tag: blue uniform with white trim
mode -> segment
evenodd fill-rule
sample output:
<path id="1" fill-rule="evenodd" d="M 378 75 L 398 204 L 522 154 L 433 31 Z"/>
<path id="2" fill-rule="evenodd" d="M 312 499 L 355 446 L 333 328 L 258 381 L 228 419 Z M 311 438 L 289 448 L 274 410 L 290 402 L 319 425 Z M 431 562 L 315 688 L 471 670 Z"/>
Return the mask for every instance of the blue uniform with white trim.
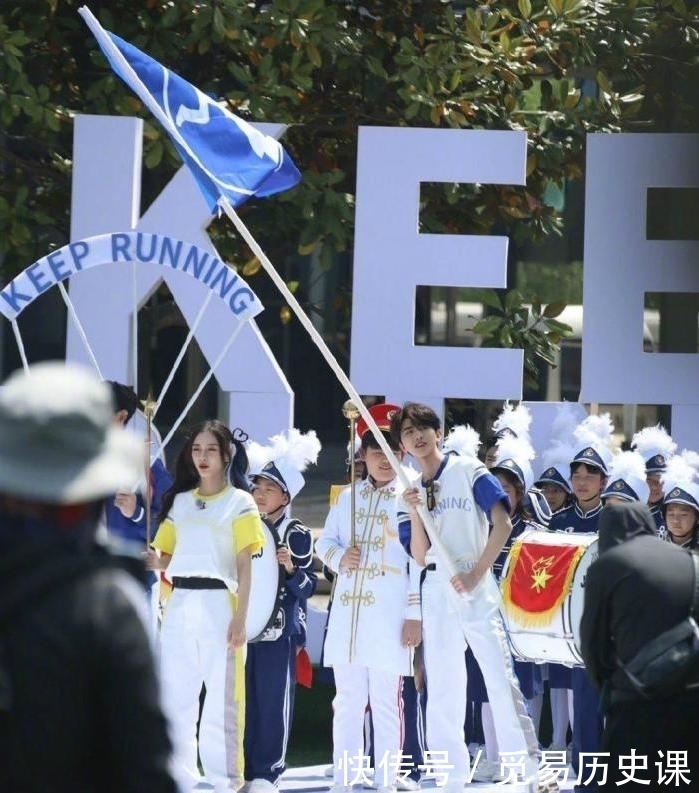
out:
<path id="1" fill-rule="evenodd" d="M 656 526 L 657 536 L 662 539 L 667 538 L 667 530 L 665 524 L 665 518 L 663 508 L 663 502 L 662 500 L 649 505 L 650 510 Z"/>
<path id="2" fill-rule="evenodd" d="M 269 640 L 259 640 L 247 645 L 246 674 L 246 707 L 244 749 L 245 757 L 245 780 L 264 779 L 274 784 L 284 771 L 286 754 L 292 720 L 296 679 L 296 650 L 305 644 L 305 603 L 316 590 L 317 576 L 313 569 L 313 541 L 309 529 L 296 520 L 283 517 L 275 524 L 267 523 L 273 535 L 277 535 L 280 542 L 287 545 L 291 553 L 295 569 L 283 582 L 276 633 L 272 628 Z"/>
<path id="3" fill-rule="evenodd" d="M 599 752 L 601 744 L 602 722 L 599 712 L 599 697 L 584 668 L 575 666 L 571 671 L 571 685 L 573 692 L 574 713 L 572 751 L 572 765 L 575 772 L 579 773 L 580 752 L 588 753 Z M 576 503 L 553 515 L 550 525 L 551 530 L 571 532 L 597 532 L 598 520 L 603 507 L 601 503 L 585 513 Z M 585 770 L 581 779 L 586 780 L 590 773 Z M 584 789 L 595 790 L 597 785 L 591 784 Z"/>
<path id="4" fill-rule="evenodd" d="M 146 540 L 147 520 L 144 495 L 140 492 L 136 492 L 137 501 L 136 510 L 132 516 L 126 517 L 114 503 L 113 496 L 105 500 L 105 518 L 107 530 L 112 537 L 127 543 L 136 543 L 142 546 Z M 156 459 L 151 466 L 150 475 L 153 492 L 151 504 L 151 526 L 154 535 L 158 527 L 158 516 L 163 495 L 171 487 L 173 480 L 169 472 L 161 460 Z"/>
<path id="5" fill-rule="evenodd" d="M 117 547 L 124 546 L 127 553 L 134 552 L 140 554 L 146 541 L 147 527 L 147 519 L 145 499 L 140 491 L 135 493 L 136 497 L 136 508 L 134 514 L 129 517 L 124 515 L 114 502 L 114 497 L 105 498 L 104 518 L 108 534 Z M 152 496 L 150 508 L 151 516 L 151 530 L 154 537 L 159 523 L 158 519 L 163 496 L 172 486 L 173 478 L 161 460 L 157 458 L 152 464 L 150 470 L 150 485 L 152 489 Z M 156 582 L 158 576 L 152 571 L 147 571 L 147 582 L 150 587 Z"/>

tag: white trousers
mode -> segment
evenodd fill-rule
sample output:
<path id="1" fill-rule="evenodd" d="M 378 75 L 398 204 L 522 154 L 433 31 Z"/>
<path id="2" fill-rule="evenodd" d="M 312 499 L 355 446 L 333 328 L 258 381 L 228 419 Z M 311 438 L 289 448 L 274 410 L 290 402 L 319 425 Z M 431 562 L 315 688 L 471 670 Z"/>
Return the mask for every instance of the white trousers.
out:
<path id="1" fill-rule="evenodd" d="M 506 635 L 500 615 L 497 587 L 494 581 L 483 583 L 469 599 L 462 599 L 458 608 L 454 597 L 446 588 L 452 586 L 435 572 L 428 571 L 422 589 L 424 662 L 427 684 L 426 739 L 429 752 L 445 753 L 449 766 L 447 788 L 460 789 L 469 778 L 470 760 L 464 737 L 467 674 L 464 653 L 469 644 L 482 671 L 494 719 L 495 729 L 500 754 L 516 755 L 523 763 L 522 774 L 529 777 L 534 771 L 538 754 L 538 741 L 514 672 Z"/>
<path id="2" fill-rule="evenodd" d="M 161 675 L 164 707 L 172 726 L 175 760 L 178 778 L 191 780 L 192 788 L 200 779 L 197 761 L 197 722 L 200 718 L 198 753 L 207 779 L 218 793 L 238 790 L 243 783 L 243 751 L 245 678 L 244 674 L 245 648 L 232 652 L 227 647 L 227 632 L 232 614 L 232 599 L 227 590 L 196 590 L 174 589 L 167 602 L 161 627 Z M 200 717 L 200 694 L 203 683 L 207 689 Z"/>
<path id="3" fill-rule="evenodd" d="M 370 704 L 374 735 L 375 784 L 380 788 L 390 786 L 394 783 L 404 736 L 404 721 L 402 691 L 402 677 L 393 673 L 353 664 L 333 665 L 336 690 L 333 706 L 333 746 L 334 784 L 340 786 L 361 785 L 361 762 L 367 767 L 364 745 L 364 719 L 366 704 Z"/>

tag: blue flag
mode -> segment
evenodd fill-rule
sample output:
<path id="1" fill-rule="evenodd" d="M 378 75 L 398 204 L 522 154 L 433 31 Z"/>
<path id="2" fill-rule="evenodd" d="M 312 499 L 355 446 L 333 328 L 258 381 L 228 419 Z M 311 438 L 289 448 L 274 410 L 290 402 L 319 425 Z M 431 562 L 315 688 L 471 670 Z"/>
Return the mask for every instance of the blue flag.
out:
<path id="1" fill-rule="evenodd" d="M 256 129 L 250 124 L 221 106 L 198 89 L 138 49 L 103 28 L 86 6 L 78 9 L 95 36 L 100 47 L 115 72 L 139 97 L 167 131 L 185 164 L 189 167 L 213 212 L 221 197 L 225 197 L 233 207 L 238 206 L 252 196 L 265 197 L 290 189 L 300 182 L 301 176 L 292 159 L 278 141 Z"/>

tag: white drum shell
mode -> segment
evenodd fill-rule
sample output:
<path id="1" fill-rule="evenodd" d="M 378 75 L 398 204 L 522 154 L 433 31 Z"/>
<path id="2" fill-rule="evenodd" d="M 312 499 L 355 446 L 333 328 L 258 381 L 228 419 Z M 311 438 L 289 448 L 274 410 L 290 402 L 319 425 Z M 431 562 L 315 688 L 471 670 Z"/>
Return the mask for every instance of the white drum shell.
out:
<path id="1" fill-rule="evenodd" d="M 271 624 L 277 613 L 279 606 L 283 582 L 281 568 L 277 560 L 275 538 L 267 525 L 263 523 L 266 542 L 261 551 L 253 555 L 251 562 L 251 579 L 249 603 L 246 625 L 247 638 L 250 643 L 257 640 Z"/>
<path id="2" fill-rule="evenodd" d="M 568 666 L 583 666 L 580 650 L 580 621 L 583 613 L 586 573 L 590 565 L 598 557 L 597 533 L 587 533 L 550 532 L 539 530 L 526 530 L 515 540 L 528 544 L 581 546 L 586 549 L 578 560 L 568 593 L 547 624 L 542 626 L 524 627 L 503 608 L 502 616 L 514 656 L 518 659 L 540 663 L 559 663 Z M 510 553 L 503 567 L 502 578 L 506 576 L 512 557 Z"/>

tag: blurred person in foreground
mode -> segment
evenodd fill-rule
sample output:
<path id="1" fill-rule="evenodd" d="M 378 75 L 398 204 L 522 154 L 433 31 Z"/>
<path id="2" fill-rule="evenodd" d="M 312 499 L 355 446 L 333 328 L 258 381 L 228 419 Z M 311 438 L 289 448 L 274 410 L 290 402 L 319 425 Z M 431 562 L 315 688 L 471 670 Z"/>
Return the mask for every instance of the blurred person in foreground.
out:
<path id="1" fill-rule="evenodd" d="M 110 388 L 81 366 L 49 361 L 12 374 L 0 390 L 0 790 L 16 793 L 174 793 L 177 788 L 169 772 L 171 746 L 159 700 L 158 684 L 146 626 L 145 569 L 140 560 L 112 556 L 94 540 L 104 498 L 140 475 L 143 462 L 143 445 L 113 425 L 113 407 Z"/>
<path id="2" fill-rule="evenodd" d="M 587 571 L 584 611 L 581 622 L 581 649 L 587 673 L 600 692 L 606 716 L 601 749 L 610 755 L 602 760 L 607 766 L 607 779 L 598 785 L 601 790 L 648 790 L 664 784 L 695 790 L 699 781 L 699 751 L 696 744 L 699 731 L 699 678 L 661 696 L 645 697 L 634 689 L 618 662 L 626 664 L 650 641 L 687 618 L 695 589 L 694 565 L 689 551 L 656 538 L 656 525 L 648 505 L 637 502 L 609 504 L 602 510 L 599 521 L 599 557 Z"/>

